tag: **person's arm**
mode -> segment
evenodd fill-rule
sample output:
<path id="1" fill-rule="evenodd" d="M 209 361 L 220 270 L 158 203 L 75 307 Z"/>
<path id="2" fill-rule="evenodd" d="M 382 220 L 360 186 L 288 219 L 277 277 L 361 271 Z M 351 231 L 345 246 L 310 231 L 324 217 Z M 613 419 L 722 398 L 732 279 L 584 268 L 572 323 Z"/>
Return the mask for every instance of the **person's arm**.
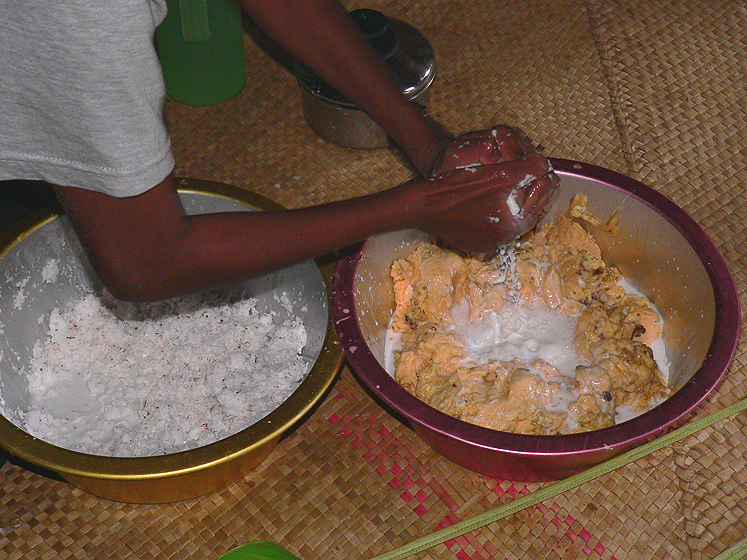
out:
<path id="1" fill-rule="evenodd" d="M 203 290 L 254 276 L 326 253 L 382 232 L 414 227 L 439 236 L 465 250 L 487 253 L 531 228 L 557 186 L 547 175 L 549 168 L 548 160 L 530 152 L 513 161 L 455 170 L 433 179 L 418 179 L 373 195 L 330 204 L 283 212 L 237 212 L 196 216 L 185 216 L 171 177 L 138 197 L 118 198 L 79 188 L 56 187 L 57 194 L 97 271 L 112 294 L 122 299 L 148 301 Z M 529 176 L 544 177 L 526 188 L 516 187 Z"/>
<path id="2" fill-rule="evenodd" d="M 391 190 L 344 202 L 279 213 L 232 213 L 186 217 L 170 178 L 139 196 L 119 199 L 77 188 L 57 187 L 57 193 L 101 278 L 114 295 L 124 299 L 153 300 L 205 289 L 246 278 L 307 259 L 385 231 L 414 227 L 441 237 L 460 248 L 475 252 L 488 252 L 530 229 L 557 185 L 546 159 L 535 153 L 522 136 L 503 126 L 455 139 L 403 98 L 399 86 L 337 0 L 240 0 L 249 13 L 284 49 L 296 56 L 385 127 L 425 177 L 440 173 L 436 178 L 414 180 Z"/>
<path id="3" fill-rule="evenodd" d="M 403 150 L 422 177 L 427 177 L 467 165 L 495 163 L 516 157 L 501 157 L 500 151 L 495 151 L 495 134 L 504 134 L 510 129 L 501 126 L 456 137 L 446 127 L 424 114 L 422 106 L 407 101 L 395 76 L 378 55 L 338 0 L 239 0 L 243 8 L 263 30 L 291 55 L 301 61 L 384 128 L 397 145 Z"/>
<path id="4" fill-rule="evenodd" d="M 428 177 L 434 169 L 439 155 L 448 141 L 454 138 L 447 129 L 423 115 L 422 107 L 408 102 L 402 93 L 400 85 L 338 0 L 240 0 L 241 5 L 257 25 L 291 55 L 302 62 L 382 126 L 405 153 L 422 176 Z"/>

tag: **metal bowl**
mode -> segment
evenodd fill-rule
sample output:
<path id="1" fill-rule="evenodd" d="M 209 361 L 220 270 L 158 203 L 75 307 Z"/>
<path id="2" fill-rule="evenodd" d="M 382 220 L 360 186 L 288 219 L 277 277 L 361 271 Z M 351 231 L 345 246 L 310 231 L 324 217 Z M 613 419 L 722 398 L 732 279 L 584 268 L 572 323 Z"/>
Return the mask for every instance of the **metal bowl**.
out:
<path id="1" fill-rule="evenodd" d="M 333 264 L 320 267 L 310 261 L 246 282 L 247 289 L 269 309 L 279 306 L 272 294 L 288 294 L 290 301 L 306 307 L 303 318 L 309 341 L 302 354 L 310 366 L 304 381 L 290 397 L 262 420 L 227 438 L 192 450 L 152 457 L 119 458 L 85 454 L 61 448 L 32 436 L 0 415 L 0 444 L 10 455 L 56 474 L 85 491 L 114 500 L 139 503 L 156 503 L 183 500 L 209 493 L 248 473 L 263 461 L 286 432 L 303 418 L 322 397 L 331 385 L 342 363 L 343 355 L 331 325 L 328 293 Z M 0 288 L 0 314 L 3 336 L 0 340 L 0 397 L 7 411 L 28 406 L 28 388 L 21 371 L 29 359 L 35 342 L 45 335 L 42 319 L 53 309 L 78 299 L 85 291 L 98 289 L 100 285 L 81 251 L 76 248 L 66 218 L 44 209 L 0 235 L 0 274 L 4 280 Z M 180 195 L 188 213 L 195 214 L 236 210 L 278 210 L 280 206 L 264 198 L 235 187 L 202 181 L 181 179 Z M 63 263 L 55 283 L 43 282 L 42 268 L 51 258 Z"/>
<path id="2" fill-rule="evenodd" d="M 485 475 L 512 480 L 537 481 L 564 478 L 622 452 L 682 420 L 715 388 L 734 357 L 741 325 L 737 290 L 722 257 L 703 231 L 683 210 L 654 190 L 634 180 L 608 170 L 571 161 L 552 160 L 561 180 L 560 192 L 546 219 L 551 219 L 566 211 L 571 197 L 579 191 L 588 195 L 590 210 L 603 221 L 618 210 L 622 232 L 616 239 L 600 230 L 593 232 L 603 251 L 605 261 L 618 267 L 623 275 L 656 305 L 665 319 L 663 336 L 670 365 L 671 397 L 656 408 L 613 427 L 580 434 L 552 436 L 536 436 L 507 433 L 469 424 L 436 410 L 406 391 L 383 368 L 386 331 L 395 306 L 389 271 L 392 261 L 405 255 L 426 236 L 412 230 L 370 238 L 361 248 L 338 263 L 333 282 L 333 316 L 337 332 L 348 360 L 362 382 L 384 406 L 406 421 L 432 448 L 455 463 Z"/>

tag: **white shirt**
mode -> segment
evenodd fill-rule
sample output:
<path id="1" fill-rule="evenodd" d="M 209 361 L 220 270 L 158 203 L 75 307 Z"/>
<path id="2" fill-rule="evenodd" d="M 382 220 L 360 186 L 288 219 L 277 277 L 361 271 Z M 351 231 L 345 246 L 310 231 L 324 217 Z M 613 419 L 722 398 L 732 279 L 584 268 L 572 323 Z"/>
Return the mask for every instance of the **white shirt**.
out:
<path id="1" fill-rule="evenodd" d="M 43 180 L 53 184 L 91 189 L 119 197 L 139 194 L 158 184 L 173 170 L 174 162 L 169 136 L 162 115 L 165 92 L 161 68 L 153 42 L 156 28 L 166 15 L 166 0 L 67 0 L 60 2 L 33 0 L 0 0 L 0 162 L 0 180 L 11 179 Z"/>

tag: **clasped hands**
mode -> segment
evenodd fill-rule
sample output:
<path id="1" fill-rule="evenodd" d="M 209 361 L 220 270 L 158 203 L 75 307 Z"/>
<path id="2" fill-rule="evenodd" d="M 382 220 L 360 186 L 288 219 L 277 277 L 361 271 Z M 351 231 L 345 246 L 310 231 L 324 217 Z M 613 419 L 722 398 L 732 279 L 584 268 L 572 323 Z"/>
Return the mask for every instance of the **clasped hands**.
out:
<path id="1" fill-rule="evenodd" d="M 534 226 L 559 186 L 559 180 L 547 158 L 540 155 L 525 134 L 519 129 L 501 125 L 481 131 L 468 133 L 448 140 L 440 151 L 428 181 L 433 191 L 431 211 L 422 227 L 431 233 L 443 238 L 463 251 L 485 255 L 514 240 Z"/>

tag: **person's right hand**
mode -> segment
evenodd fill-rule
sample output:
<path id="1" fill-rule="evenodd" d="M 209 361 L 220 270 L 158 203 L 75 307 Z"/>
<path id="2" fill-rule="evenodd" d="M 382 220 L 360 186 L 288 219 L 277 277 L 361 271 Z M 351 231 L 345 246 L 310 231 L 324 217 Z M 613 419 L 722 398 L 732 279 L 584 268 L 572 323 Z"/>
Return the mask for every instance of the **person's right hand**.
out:
<path id="1" fill-rule="evenodd" d="M 445 240 L 463 251 L 480 254 L 487 254 L 512 241 L 533 227 L 556 191 L 559 181 L 553 172 L 549 161 L 532 150 L 510 160 L 453 169 L 429 180 L 413 182 L 425 198 L 425 213 L 418 227 Z"/>
<path id="2" fill-rule="evenodd" d="M 439 153 L 433 165 L 431 176 L 436 176 L 453 170 L 506 161 L 513 161 L 525 155 L 538 153 L 531 141 L 520 129 L 503 125 L 498 125 L 487 129 L 466 133 L 450 140 L 444 139 Z"/>

